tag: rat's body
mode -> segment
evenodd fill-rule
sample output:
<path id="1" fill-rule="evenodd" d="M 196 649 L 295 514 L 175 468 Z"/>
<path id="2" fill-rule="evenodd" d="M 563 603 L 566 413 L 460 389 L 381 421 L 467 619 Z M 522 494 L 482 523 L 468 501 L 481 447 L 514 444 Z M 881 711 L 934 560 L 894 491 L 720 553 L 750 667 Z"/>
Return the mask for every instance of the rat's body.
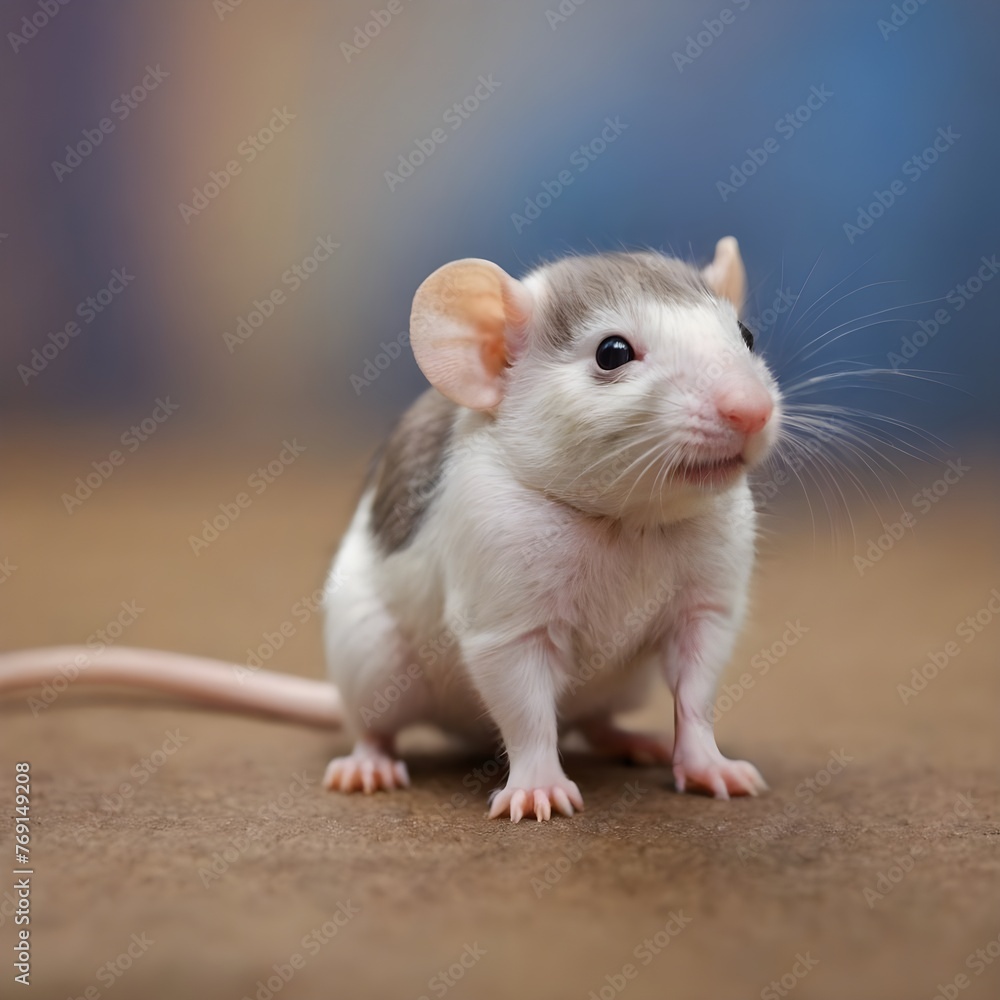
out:
<path id="1" fill-rule="evenodd" d="M 553 808 L 569 815 L 583 800 L 559 762 L 559 732 L 578 727 L 595 747 L 673 763 L 678 789 L 699 788 L 720 796 L 755 793 L 765 785 L 753 765 L 725 760 L 716 746 L 709 715 L 717 677 L 726 662 L 745 611 L 753 555 L 755 517 L 745 470 L 767 452 L 777 434 L 777 389 L 736 316 L 746 281 L 734 241 L 726 240 L 704 273 L 656 254 L 619 254 L 567 259 L 517 281 L 486 261 L 460 261 L 436 271 L 417 292 L 410 329 L 414 354 L 433 386 L 406 413 L 384 450 L 337 555 L 327 589 L 326 645 L 330 673 L 357 741 L 353 754 L 330 762 L 326 785 L 340 791 L 390 789 L 409 783 L 404 765 L 393 758 L 396 733 L 412 723 L 428 722 L 482 745 L 502 738 L 511 765 L 507 784 L 493 798 L 491 814 L 548 819 Z M 658 672 L 675 696 L 675 743 L 616 730 L 613 714 L 639 706 Z"/>
<path id="2" fill-rule="evenodd" d="M 650 253 L 573 259 L 539 270 L 510 292 L 498 292 L 506 332 L 502 389 L 469 409 L 466 380 L 450 384 L 452 365 L 468 364 L 465 327 L 490 324 L 460 303 L 491 297 L 493 275 L 475 262 L 448 266 L 472 271 L 443 276 L 445 291 L 432 287 L 413 309 L 436 332 L 459 314 L 446 346 L 423 347 L 430 354 L 459 345 L 439 381 L 456 403 L 431 390 L 408 412 L 390 441 L 337 556 L 328 590 L 327 643 L 331 674 L 360 739 L 353 755 L 333 761 L 326 779 L 333 788 L 392 787 L 402 781 L 391 755 L 395 733 L 414 722 L 428 722 L 483 743 L 501 735 L 512 766 L 507 787 L 494 798 L 493 811 L 547 818 L 551 805 L 568 812 L 581 797 L 558 763 L 558 730 L 578 727 L 594 742 L 669 760 L 666 742 L 631 737 L 613 728 L 613 714 L 639 706 L 657 670 L 668 680 L 679 706 L 673 764 L 678 781 L 723 794 L 757 791 L 763 784 L 752 765 L 725 761 L 715 746 L 707 710 L 744 613 L 754 545 L 754 510 L 743 467 L 773 439 L 773 381 L 740 341 L 734 308 L 713 295 L 697 271 Z M 593 362 L 594 351 L 612 333 L 620 333 L 636 356 L 634 378 L 604 376 Z M 707 472 L 705 464 L 740 453 L 740 469 Z M 700 470 L 684 478 L 668 472 L 673 454 Z M 415 321 L 414 348 L 421 358 L 421 329 Z M 435 381 L 434 356 L 422 365 Z"/>

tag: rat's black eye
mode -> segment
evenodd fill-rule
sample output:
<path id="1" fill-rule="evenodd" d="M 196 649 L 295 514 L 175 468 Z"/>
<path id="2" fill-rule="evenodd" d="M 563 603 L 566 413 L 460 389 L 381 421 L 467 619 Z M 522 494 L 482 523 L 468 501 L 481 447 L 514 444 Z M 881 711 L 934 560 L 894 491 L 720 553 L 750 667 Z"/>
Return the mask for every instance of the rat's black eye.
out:
<path id="1" fill-rule="evenodd" d="M 615 370 L 633 360 L 635 356 L 633 349 L 629 343 L 618 335 L 605 338 L 598 347 L 595 356 L 598 366 L 604 370 Z"/>
<path id="2" fill-rule="evenodd" d="M 739 322 L 740 331 L 744 342 L 749 350 L 752 352 L 754 348 L 754 336 L 750 329 L 741 322 Z"/>

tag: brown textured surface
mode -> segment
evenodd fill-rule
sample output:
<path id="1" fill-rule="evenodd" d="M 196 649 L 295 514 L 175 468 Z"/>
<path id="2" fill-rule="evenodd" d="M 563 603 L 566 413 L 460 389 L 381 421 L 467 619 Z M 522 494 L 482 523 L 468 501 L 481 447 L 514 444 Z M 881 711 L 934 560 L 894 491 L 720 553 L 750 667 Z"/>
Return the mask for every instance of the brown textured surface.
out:
<path id="1" fill-rule="evenodd" d="M 754 998 L 807 952 L 820 963 L 793 989 L 798 998 L 928 998 L 962 972 L 970 978 L 960 997 L 985 1000 L 998 994 L 1000 960 L 977 977 L 965 959 L 1000 936 L 999 620 L 988 625 L 911 705 L 902 706 L 895 687 L 1000 585 L 994 488 L 979 474 L 962 481 L 862 578 L 852 566 L 850 542 L 835 552 L 823 523 L 815 547 L 809 525 L 776 517 L 758 572 L 754 615 L 725 680 L 731 684 L 796 619 L 809 631 L 718 723 L 723 748 L 755 760 L 773 787 L 765 798 L 727 803 L 673 794 L 666 771 L 633 769 L 571 753 L 568 765 L 588 801 L 585 815 L 543 826 L 486 821 L 473 758 L 435 753 L 432 736 L 411 736 L 413 791 L 369 798 L 328 796 L 315 785 L 327 760 L 345 741 L 314 730 L 199 711 L 147 697 L 73 690 L 34 719 L 21 697 L 0 704 L 3 870 L 8 869 L 12 760 L 33 762 L 34 984 L 25 997 L 82 997 L 88 986 L 114 998 L 255 997 L 258 982 L 299 952 L 306 962 L 277 997 L 439 997 L 431 978 L 477 945 L 486 952 L 447 994 L 452 998 L 589 997 L 630 962 L 639 968 L 623 997 Z M 58 496 L 100 451 L 105 437 L 53 454 L 50 440 L 5 446 L 4 552 L 18 568 L 0 588 L 4 647 L 82 640 L 132 599 L 145 609 L 123 640 L 238 659 L 287 619 L 297 628 L 276 657 L 284 669 L 317 677 L 321 672 L 318 620 L 298 621 L 292 607 L 316 590 L 356 494 L 364 462 L 339 463 L 316 441 L 220 538 L 195 557 L 186 541 L 204 517 L 280 449 L 280 436 L 236 455 L 222 452 L 200 460 L 163 445 L 139 452 L 70 517 Z M 154 943 L 114 985 L 97 971 L 143 932 Z M 633 952 L 667 924 L 673 911 L 692 920 L 647 966 Z M 143 784 L 129 770 L 177 730 L 186 742 Z M 891 892 L 870 908 L 862 893 L 911 850 L 917 861 Z M 314 955 L 302 942 L 348 902 L 361 911 Z M 811 802 L 801 788 L 840 750 L 854 759 Z M 198 871 L 241 836 L 251 846 L 205 887 Z M 20 995 L 10 983 L 11 920 L 0 923 L 5 996 Z M 101 804 L 124 781 L 134 792 L 116 811 Z M 663 696 L 641 720 L 649 727 L 670 714 Z M 972 798 L 972 813 L 956 814 L 960 794 Z"/>

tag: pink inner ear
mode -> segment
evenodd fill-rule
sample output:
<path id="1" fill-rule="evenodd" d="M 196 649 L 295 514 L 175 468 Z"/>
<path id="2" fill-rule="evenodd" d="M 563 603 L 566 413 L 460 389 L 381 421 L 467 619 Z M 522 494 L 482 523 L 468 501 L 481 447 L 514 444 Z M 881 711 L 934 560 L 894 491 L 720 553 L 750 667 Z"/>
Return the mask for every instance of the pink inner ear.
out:
<path id="1" fill-rule="evenodd" d="M 491 337 L 480 341 L 480 351 L 482 363 L 487 375 L 493 377 L 499 376 L 507 365 L 508 360 L 506 346 L 502 333 L 499 338 Z"/>
<path id="2" fill-rule="evenodd" d="M 434 273 L 418 288 L 411 316 L 411 342 L 417 362 L 430 382 L 449 399 L 473 409 L 491 409 L 499 403 L 503 392 L 503 374 L 508 362 L 508 333 L 519 338 L 524 319 L 515 308 L 520 298 L 511 291 L 520 286 L 491 261 L 463 260 L 445 266 Z"/>

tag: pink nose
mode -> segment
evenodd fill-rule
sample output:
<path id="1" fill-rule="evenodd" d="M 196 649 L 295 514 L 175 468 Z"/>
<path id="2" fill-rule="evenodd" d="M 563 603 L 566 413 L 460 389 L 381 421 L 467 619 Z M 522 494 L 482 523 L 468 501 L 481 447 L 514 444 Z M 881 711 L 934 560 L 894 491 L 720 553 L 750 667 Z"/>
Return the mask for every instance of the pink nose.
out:
<path id="1" fill-rule="evenodd" d="M 748 435 L 758 432 L 765 426 L 773 411 L 773 401 L 770 395 L 762 386 L 751 384 L 747 385 L 732 382 L 720 387 L 714 398 L 718 411 L 723 420 L 739 432 Z"/>

